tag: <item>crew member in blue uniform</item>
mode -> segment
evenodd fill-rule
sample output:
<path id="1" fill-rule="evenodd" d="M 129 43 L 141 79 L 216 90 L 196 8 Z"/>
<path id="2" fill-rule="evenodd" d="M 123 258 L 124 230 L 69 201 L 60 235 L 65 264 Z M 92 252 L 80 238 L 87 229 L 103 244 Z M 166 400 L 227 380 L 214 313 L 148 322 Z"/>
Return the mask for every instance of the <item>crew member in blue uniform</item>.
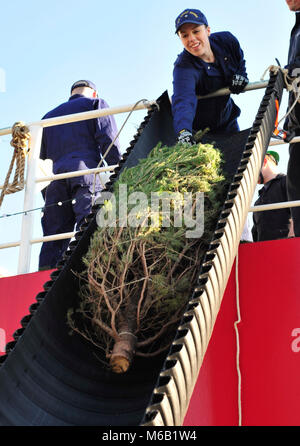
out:
<path id="1" fill-rule="evenodd" d="M 201 11 L 193 9 L 185 9 L 177 18 L 175 23 L 176 31 L 185 49 L 178 57 L 174 65 L 173 76 L 173 85 L 172 108 L 174 127 L 178 142 L 194 143 L 193 136 L 195 132 L 209 128 L 212 133 L 232 133 L 240 131 L 237 120 L 240 114 L 240 110 L 229 95 L 206 99 L 197 100 L 197 96 L 203 96 L 225 87 L 229 88 L 232 93 L 238 94 L 244 90 L 248 83 L 248 79 L 243 52 L 237 39 L 229 32 L 222 32 L 212 33 L 205 16 Z"/>
<path id="2" fill-rule="evenodd" d="M 300 0 L 285 0 L 290 10 L 296 13 L 296 22 L 291 32 L 290 43 L 288 57 L 288 63 L 287 67 L 289 76 L 294 77 L 300 77 Z M 287 192 L 289 201 L 295 201 L 300 200 L 300 177 L 299 173 L 300 169 L 300 143 L 291 143 L 289 147 L 289 160 L 287 170 Z M 288 116 L 283 129 L 296 136 L 300 136 L 300 104 L 298 101 L 292 111 Z M 300 237 L 300 207 L 293 207 L 291 210 L 294 228 L 295 237 Z M 289 107 L 295 102 L 295 94 L 290 91 L 289 100 Z"/>
<path id="3" fill-rule="evenodd" d="M 279 156 L 277 152 L 273 151 L 268 151 L 264 159 L 259 178 L 259 184 L 263 184 L 263 186 L 259 191 L 259 196 L 255 203 L 255 206 L 284 202 L 289 201 L 287 200 L 286 179 L 286 175 L 280 173 L 278 166 L 279 160 Z M 253 221 L 252 234 L 254 242 L 287 238 L 292 235 L 291 224 L 291 213 L 290 208 L 284 208 L 280 209 L 267 211 L 253 212 Z"/>
<path id="4" fill-rule="evenodd" d="M 117 134 L 117 127 L 113 116 L 108 116 L 44 128 L 40 155 L 40 159 L 52 159 L 54 174 L 89 169 L 97 167 Z M 45 201 L 44 213 L 42 219 L 42 227 L 44 236 L 62 233 L 72 232 L 76 224 L 77 230 L 91 210 L 93 192 L 97 196 L 102 188 L 98 175 L 95 182 L 93 174 L 73 178 L 54 181 L 48 186 L 43 194 Z M 107 108 L 108 104 L 103 99 L 99 98 L 95 84 L 87 80 L 81 80 L 74 83 L 71 88 L 71 95 L 68 101 L 60 105 L 45 115 L 43 119 Z M 54 268 L 68 246 L 70 239 L 42 243 L 38 266 L 40 270 Z M 121 158 L 118 138 L 105 157 L 107 165 L 117 165 Z"/>

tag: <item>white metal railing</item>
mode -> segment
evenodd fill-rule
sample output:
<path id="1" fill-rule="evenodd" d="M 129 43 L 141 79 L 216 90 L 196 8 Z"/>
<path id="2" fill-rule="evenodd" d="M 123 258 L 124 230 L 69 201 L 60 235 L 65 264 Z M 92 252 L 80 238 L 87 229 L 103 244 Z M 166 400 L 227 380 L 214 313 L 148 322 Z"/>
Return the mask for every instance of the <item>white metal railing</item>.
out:
<path id="1" fill-rule="evenodd" d="M 248 84 L 243 91 L 242 94 L 245 92 L 252 91 L 265 88 L 267 87 L 269 81 L 260 81 L 256 82 L 253 82 Z M 204 96 L 198 96 L 199 99 L 205 99 L 215 97 L 232 94 L 229 88 L 223 88 Z"/>
<path id="2" fill-rule="evenodd" d="M 300 207 L 300 200 L 296 201 L 292 201 L 275 203 L 262 205 L 254 206 L 249 207 L 249 212 L 259 212 L 275 210 L 290 208 L 295 207 Z"/>
<path id="3" fill-rule="evenodd" d="M 283 141 L 279 140 L 272 140 L 269 145 L 272 146 L 274 146 L 278 145 L 287 144 Z M 300 142 L 300 136 L 296 136 L 298 137 L 294 137 L 290 142 L 291 143 L 296 143 Z"/>
<path id="4" fill-rule="evenodd" d="M 62 179 L 68 178 L 72 178 L 82 176 L 89 174 L 105 173 L 106 172 L 112 171 L 118 166 L 116 165 L 109 165 L 111 166 L 95 168 L 83 170 L 78 171 L 68 172 L 60 174 L 55 174 L 38 178 L 35 179 L 36 183 L 49 182 Z M 3 189 L 3 185 L 0 185 L 0 190 Z"/>
<path id="5" fill-rule="evenodd" d="M 111 115 L 146 109 L 150 108 L 151 106 L 156 104 L 156 101 L 151 101 L 143 100 L 135 104 L 128 105 L 116 107 L 106 108 L 99 110 L 90 111 L 86 112 L 78 113 L 51 118 L 45 119 L 40 121 L 34 122 L 27 124 L 29 128 L 37 126 L 42 128 L 69 123 L 101 117 Z M 11 134 L 12 128 L 5 128 L 0 130 L 0 136 Z"/>
<path id="6" fill-rule="evenodd" d="M 76 234 L 73 232 L 32 239 L 33 225 L 33 212 L 25 212 L 34 209 L 37 184 L 43 182 L 50 182 L 55 180 L 80 176 L 92 173 L 97 173 L 106 172 L 114 170 L 116 166 L 110 166 L 102 168 L 97 168 L 47 176 L 39 178 L 37 174 L 39 157 L 43 128 L 111 115 L 147 109 L 156 104 L 156 101 L 141 100 L 134 104 L 86 112 L 46 119 L 28 124 L 31 137 L 31 142 L 30 149 L 28 156 L 26 181 L 25 185 L 23 210 L 21 230 L 21 239 L 18 241 L 5 243 L 0 245 L 0 249 L 4 249 L 14 247 L 19 247 L 18 274 L 23 274 L 29 272 L 30 268 L 31 252 L 31 247 L 33 244 L 68 238 L 71 238 Z M 300 206 L 300 201 L 298 202 L 278 203 L 273 205 L 257 206 L 250 208 L 249 212 L 276 209 L 287 207 Z M 249 83 L 245 89 L 245 92 L 266 88 L 268 81 Z M 224 88 L 206 96 L 199 96 L 199 99 L 232 94 L 228 88 Z M 12 133 L 12 128 L 0 129 L 0 136 L 8 135 Z M 270 146 L 284 144 L 284 141 L 276 140 L 270 142 Z M 300 137 L 293 139 L 292 142 L 296 142 L 300 141 Z"/>
<path id="7" fill-rule="evenodd" d="M 60 240 L 75 237 L 73 236 L 77 233 L 75 232 L 67 232 L 69 233 L 56 234 L 54 235 L 37 238 L 30 240 L 30 244 L 34 244 L 39 243 L 56 240 Z M 3 244 L 0 245 L 0 249 L 10 248 L 15 247 L 17 247 L 21 245 L 21 241 L 14 241 L 16 242 L 11 242 Z"/>

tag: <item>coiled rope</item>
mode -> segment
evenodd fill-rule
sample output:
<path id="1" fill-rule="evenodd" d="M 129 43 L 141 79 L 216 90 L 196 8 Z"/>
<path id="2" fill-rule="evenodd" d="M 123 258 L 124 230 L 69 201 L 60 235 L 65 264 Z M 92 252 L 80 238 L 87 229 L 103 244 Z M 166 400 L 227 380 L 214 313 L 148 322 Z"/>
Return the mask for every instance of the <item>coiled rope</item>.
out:
<path id="1" fill-rule="evenodd" d="M 26 156 L 30 149 L 27 148 L 27 144 L 30 139 L 30 132 L 28 127 L 22 122 L 16 122 L 12 128 L 12 139 L 10 145 L 14 147 L 13 155 L 3 187 L 0 198 L 0 208 L 4 199 L 5 195 L 12 194 L 21 190 L 24 189 L 25 181 L 24 183 L 25 161 Z M 14 167 L 15 164 L 15 172 L 14 177 L 12 183 L 9 183 L 10 177 Z"/>
<path id="2" fill-rule="evenodd" d="M 118 132 L 111 143 L 110 144 L 103 156 L 101 156 L 101 159 L 97 166 L 97 168 L 101 166 L 103 162 L 115 143 L 126 124 L 133 112 L 136 108 L 141 102 L 148 102 L 147 99 L 141 99 L 136 102 L 133 106 Z M 95 188 L 97 175 L 99 175 L 99 178 L 103 188 L 104 188 L 105 184 L 102 183 L 100 177 L 99 173 L 95 173 L 94 176 L 92 194 L 92 205 L 94 205 L 95 204 L 96 194 Z M 155 106 L 159 109 L 159 105 L 155 102 Z"/>
<path id="3" fill-rule="evenodd" d="M 289 116 L 295 107 L 298 101 L 299 103 L 300 101 L 300 76 L 295 77 L 291 77 L 288 73 L 288 69 L 283 68 L 279 66 L 271 65 L 265 71 L 262 77 L 261 76 L 261 80 L 264 80 L 264 78 L 267 72 L 270 71 L 274 72 L 276 74 L 280 71 L 282 72 L 285 84 L 285 86 L 288 92 L 290 92 L 294 93 L 295 99 L 293 103 L 289 108 L 287 112 L 278 122 L 278 124 L 279 124 Z"/>

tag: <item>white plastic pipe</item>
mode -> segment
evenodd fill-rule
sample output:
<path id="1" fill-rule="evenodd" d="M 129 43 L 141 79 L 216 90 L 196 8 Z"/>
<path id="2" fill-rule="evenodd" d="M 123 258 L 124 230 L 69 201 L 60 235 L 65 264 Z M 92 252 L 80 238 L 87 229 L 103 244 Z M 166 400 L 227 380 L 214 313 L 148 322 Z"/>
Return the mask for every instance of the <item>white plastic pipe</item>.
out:
<path id="1" fill-rule="evenodd" d="M 300 205 L 300 201 L 288 201 L 290 202 L 285 202 L 275 203 L 263 205 L 256 206 L 250 207 L 249 212 L 260 212 L 265 211 L 276 210 L 286 208 L 299 207 Z"/>
<path id="2" fill-rule="evenodd" d="M 102 109 L 100 110 L 91 111 L 67 115 L 51 118 L 45 119 L 40 121 L 34 122 L 27 124 L 28 127 L 34 127 L 36 126 L 47 127 L 86 120 L 111 115 L 134 111 L 138 110 L 147 109 L 156 104 L 156 101 L 150 101 L 142 100 L 139 104 L 135 104 Z M 5 128 L 0 130 L 0 136 L 6 135 L 12 133 L 12 128 Z"/>
<path id="3" fill-rule="evenodd" d="M 300 142 L 300 137 L 298 136 L 294 138 L 288 143 L 286 141 L 282 140 L 271 140 L 269 144 L 269 146 L 274 146 L 286 144 L 296 143 Z"/>
<path id="4" fill-rule="evenodd" d="M 111 166 L 96 168 L 77 171 L 70 172 L 59 174 L 55 174 L 48 176 L 37 178 L 36 181 L 38 183 L 53 181 L 62 179 L 69 178 L 77 177 L 89 174 L 93 174 L 97 173 L 108 172 L 112 171 L 118 166 L 116 165 L 111 165 Z M 0 185 L 0 190 L 3 189 L 3 185 Z"/>
<path id="5" fill-rule="evenodd" d="M 0 250 L 3 249 L 11 248 L 20 246 L 21 241 L 17 241 L 15 242 L 9 242 L 2 244 L 0 244 Z"/>
<path id="6" fill-rule="evenodd" d="M 33 209 L 35 205 L 36 189 L 36 181 L 38 162 L 40 151 L 43 128 L 39 125 L 31 125 L 29 128 L 31 136 L 30 143 L 30 150 L 28 155 L 26 183 L 25 187 L 24 204 L 23 209 L 28 210 Z M 31 251 L 31 246 L 30 239 L 32 238 L 34 222 L 34 215 L 31 211 L 22 215 L 21 239 L 19 253 L 18 270 L 18 274 L 23 274 L 28 273 L 30 269 Z"/>
<path id="7" fill-rule="evenodd" d="M 262 89 L 267 87 L 269 81 L 259 81 L 257 82 L 249 83 L 243 91 L 242 93 L 255 90 Z M 221 96 L 228 95 L 232 94 L 229 88 L 223 88 L 204 96 L 198 96 L 198 99 L 204 99 Z"/>
<path id="8" fill-rule="evenodd" d="M 117 166 L 118 165 L 112 165 L 105 167 L 95 168 L 77 171 L 70 172 L 59 174 L 54 174 L 50 176 L 38 178 L 36 180 L 37 183 L 51 181 L 69 178 L 77 177 L 90 174 L 113 171 Z M 1 190 L 1 185 L 0 188 Z"/>
<path id="9" fill-rule="evenodd" d="M 75 236 L 76 232 L 70 232 L 68 233 L 64 233 L 47 236 L 43 237 L 37 238 L 30 240 L 30 245 L 34 244 L 52 241 L 67 239 L 72 238 Z M 2 244 L 0 244 L 0 250 L 3 249 L 16 247 L 20 246 L 21 242 L 22 241 L 18 241 L 14 242 L 10 242 Z"/>
<path id="10" fill-rule="evenodd" d="M 69 233 L 64 233 L 47 236 L 33 239 L 29 242 L 32 244 L 47 242 L 52 241 L 67 239 L 72 238 L 75 236 L 76 232 L 67 232 Z"/>

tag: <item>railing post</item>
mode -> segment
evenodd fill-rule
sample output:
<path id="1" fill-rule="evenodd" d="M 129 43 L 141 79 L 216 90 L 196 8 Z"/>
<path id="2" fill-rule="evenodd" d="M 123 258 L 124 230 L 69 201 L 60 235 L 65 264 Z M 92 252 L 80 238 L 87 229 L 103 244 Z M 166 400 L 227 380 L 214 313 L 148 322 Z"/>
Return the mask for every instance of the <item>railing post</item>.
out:
<path id="1" fill-rule="evenodd" d="M 36 197 L 36 184 L 38 160 L 39 159 L 42 135 L 43 129 L 41 125 L 32 125 L 30 128 L 31 139 L 30 144 L 30 150 L 28 156 L 27 171 L 23 212 L 24 211 L 34 209 Z M 21 233 L 21 241 L 19 251 L 18 274 L 28 273 L 30 271 L 31 251 L 31 241 L 33 233 L 34 214 L 33 212 L 23 213 Z"/>

